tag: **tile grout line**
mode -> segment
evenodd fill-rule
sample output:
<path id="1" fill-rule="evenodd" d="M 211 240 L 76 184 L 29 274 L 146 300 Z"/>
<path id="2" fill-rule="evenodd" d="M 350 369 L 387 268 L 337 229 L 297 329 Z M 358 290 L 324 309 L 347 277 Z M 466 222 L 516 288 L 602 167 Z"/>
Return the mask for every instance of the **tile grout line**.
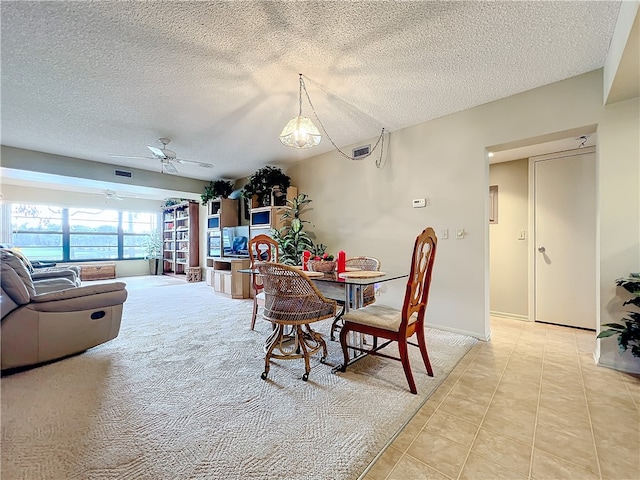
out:
<path id="1" fill-rule="evenodd" d="M 547 328 L 545 326 L 544 333 L 544 348 L 542 353 L 540 374 L 539 381 L 539 385 L 536 408 L 534 423 L 533 436 L 531 442 L 531 452 L 529 464 L 529 470 L 528 477 L 529 479 L 533 478 L 532 475 L 534 457 L 535 449 L 535 444 L 538 422 L 540 403 L 541 394 L 543 382 L 543 378 L 545 366 L 545 357 L 547 349 L 547 342 L 549 333 Z"/>
<path id="2" fill-rule="evenodd" d="M 578 357 L 578 367 L 580 370 L 580 376 L 584 397 L 591 434 L 591 438 L 593 443 L 598 474 L 601 479 L 603 478 L 600 462 L 597 444 L 595 440 L 595 435 L 591 413 L 589 406 L 588 396 L 585 384 L 585 377 L 584 373 L 580 359 L 580 355 L 575 334 L 573 332 L 574 343 L 576 348 L 576 352 Z"/>
<path id="3" fill-rule="evenodd" d="M 463 462 L 462 461 L 462 466 L 455 480 L 459 480 L 462 473 L 467 463 L 474 444 L 477 438 L 479 432 L 485 420 L 488 411 L 495 397 L 496 392 L 504 375 L 504 373 L 512 357 L 515 350 L 516 346 L 522 335 L 523 326 L 521 326 L 519 331 L 518 336 L 512 347 L 507 360 L 503 368 L 499 379 L 493 392 L 490 400 L 487 405 L 486 409 L 480 421 L 479 425 Z"/>
<path id="4" fill-rule="evenodd" d="M 413 444 L 418 436 L 424 429 L 426 425 L 421 427 L 419 432 L 403 451 L 401 455 L 389 472 L 385 477 L 385 480 L 387 480 L 395 468 L 402 459 L 403 457 L 408 456 L 415 460 L 436 471 L 447 478 L 451 478 L 450 476 L 431 466 L 407 453 L 410 448 Z M 438 403 L 435 407 L 432 416 L 447 398 L 452 390 L 458 383 L 460 379 L 467 371 L 473 363 L 473 361 L 484 348 L 486 343 L 474 355 L 465 367 L 463 372 L 459 376 L 446 394 Z"/>

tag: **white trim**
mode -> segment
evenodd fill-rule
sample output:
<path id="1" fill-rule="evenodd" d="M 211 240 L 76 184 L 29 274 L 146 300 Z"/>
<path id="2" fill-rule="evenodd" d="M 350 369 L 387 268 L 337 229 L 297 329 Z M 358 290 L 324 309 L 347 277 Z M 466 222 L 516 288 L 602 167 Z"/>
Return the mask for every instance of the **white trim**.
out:
<path id="1" fill-rule="evenodd" d="M 511 319 L 521 321 L 530 321 L 528 315 L 515 314 L 511 313 L 504 312 L 490 311 L 490 316 L 494 316 L 495 317 Z"/>

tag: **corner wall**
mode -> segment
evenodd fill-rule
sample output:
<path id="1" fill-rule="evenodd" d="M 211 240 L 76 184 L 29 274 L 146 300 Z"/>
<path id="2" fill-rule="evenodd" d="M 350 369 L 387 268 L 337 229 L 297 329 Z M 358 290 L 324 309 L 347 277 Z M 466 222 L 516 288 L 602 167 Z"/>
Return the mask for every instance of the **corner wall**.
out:
<path id="1" fill-rule="evenodd" d="M 528 280 L 529 276 L 528 255 L 528 207 L 528 159 L 513 161 L 493 164 L 489 166 L 489 185 L 498 185 L 498 222 L 489 225 L 490 235 L 490 309 L 491 315 L 528 321 Z M 524 239 L 518 239 L 520 231 L 525 231 Z"/>
<path id="2" fill-rule="evenodd" d="M 466 333 L 484 339 L 490 337 L 489 310 L 488 166 L 485 147 L 530 139 L 587 126 L 597 125 L 599 142 L 601 239 L 600 244 L 602 324 L 611 318 L 605 307 L 613 300 L 610 278 L 640 269 L 639 224 L 638 208 L 640 196 L 638 161 L 638 99 L 603 107 L 602 69 L 391 133 L 386 146 L 386 164 L 378 170 L 373 163 L 378 152 L 365 161 L 350 162 L 334 151 L 308 159 L 287 170 L 300 191 L 310 195 L 314 209 L 310 218 L 317 226 L 313 229 L 332 252 L 342 249 L 349 255 L 372 255 L 381 258 L 383 271 L 407 270 L 415 236 L 427 226 L 433 226 L 440 237 L 427 316 L 427 323 L 446 330 Z M 392 282 L 382 287 L 381 303 L 399 306 L 404 294 L 403 282 Z M 430 200 L 430 207 L 411 209 L 411 199 L 425 197 Z M 467 234 L 463 240 L 454 239 L 456 228 L 464 228 Z M 443 240 L 441 232 L 449 228 L 449 240 Z M 603 341 L 603 348 L 608 352 L 616 349 Z M 615 196 L 615 207 L 611 206 L 611 196 Z M 540 143 L 538 138 L 527 143 Z M 354 146 L 368 143 L 366 139 Z M 626 181 L 617 183 L 622 175 Z"/>

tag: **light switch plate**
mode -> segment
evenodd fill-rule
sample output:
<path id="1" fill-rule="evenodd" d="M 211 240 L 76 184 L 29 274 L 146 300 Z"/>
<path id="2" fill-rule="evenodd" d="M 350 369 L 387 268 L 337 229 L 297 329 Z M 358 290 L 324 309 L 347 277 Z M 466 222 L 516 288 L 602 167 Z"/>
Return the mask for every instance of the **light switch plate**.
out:
<path id="1" fill-rule="evenodd" d="M 426 199 L 424 198 L 420 198 L 422 199 L 413 199 L 412 204 L 413 208 L 421 208 L 426 206 Z"/>
<path id="2" fill-rule="evenodd" d="M 443 229 L 441 232 L 441 238 L 444 239 L 448 239 L 449 237 L 449 233 L 448 229 Z"/>

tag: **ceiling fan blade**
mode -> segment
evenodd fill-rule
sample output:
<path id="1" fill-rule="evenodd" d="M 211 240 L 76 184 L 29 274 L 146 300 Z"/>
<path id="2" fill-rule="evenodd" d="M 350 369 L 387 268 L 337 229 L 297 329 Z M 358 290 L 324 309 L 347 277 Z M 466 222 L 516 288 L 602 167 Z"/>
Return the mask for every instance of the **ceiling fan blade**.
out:
<path id="1" fill-rule="evenodd" d="M 213 168 L 214 166 L 213 164 L 209 163 L 196 161 L 181 159 L 176 159 L 177 162 L 181 164 L 189 163 L 197 165 L 204 168 Z"/>
<path id="2" fill-rule="evenodd" d="M 136 156 L 126 155 L 110 155 L 111 158 L 119 158 L 136 159 L 155 160 L 155 158 L 151 157 Z"/>
<path id="3" fill-rule="evenodd" d="M 167 161 L 162 163 L 163 167 L 163 169 L 166 173 L 177 174 L 178 172 L 177 168 L 172 163 Z"/>
<path id="4" fill-rule="evenodd" d="M 155 156 L 158 158 L 163 159 L 167 158 L 167 157 L 163 151 L 163 150 L 153 146 L 149 146 L 149 144 L 147 147 L 153 154 Z"/>

